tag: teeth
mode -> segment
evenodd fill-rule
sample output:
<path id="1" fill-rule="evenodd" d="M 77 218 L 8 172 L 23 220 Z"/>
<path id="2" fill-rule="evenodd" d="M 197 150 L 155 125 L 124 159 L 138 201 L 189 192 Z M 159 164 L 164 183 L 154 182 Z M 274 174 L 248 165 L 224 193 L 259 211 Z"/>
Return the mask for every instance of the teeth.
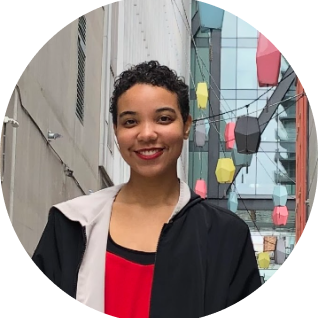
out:
<path id="1" fill-rule="evenodd" d="M 140 151 L 140 154 L 145 155 L 154 155 L 154 154 L 159 152 L 159 150 L 152 150 L 148 151 Z"/>

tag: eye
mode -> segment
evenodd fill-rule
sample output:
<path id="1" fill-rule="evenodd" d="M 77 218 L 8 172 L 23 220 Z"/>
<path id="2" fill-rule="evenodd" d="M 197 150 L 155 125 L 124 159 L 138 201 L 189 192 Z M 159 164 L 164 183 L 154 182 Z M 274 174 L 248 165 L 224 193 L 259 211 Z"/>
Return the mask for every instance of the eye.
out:
<path id="1" fill-rule="evenodd" d="M 136 124 L 136 120 L 132 119 L 129 119 L 124 122 L 124 126 L 129 127 L 131 127 L 135 125 Z"/>
<path id="2" fill-rule="evenodd" d="M 172 120 L 169 116 L 160 116 L 159 121 L 161 123 L 167 124 L 173 121 Z"/>

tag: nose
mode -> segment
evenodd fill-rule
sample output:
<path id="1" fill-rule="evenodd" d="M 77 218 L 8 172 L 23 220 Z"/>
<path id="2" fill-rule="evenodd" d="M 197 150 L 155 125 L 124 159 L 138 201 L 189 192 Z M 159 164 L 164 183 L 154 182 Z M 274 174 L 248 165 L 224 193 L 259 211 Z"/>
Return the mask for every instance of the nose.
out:
<path id="1" fill-rule="evenodd" d="M 145 123 L 139 125 L 139 131 L 137 136 L 137 140 L 140 142 L 144 142 L 155 141 L 157 138 L 157 133 L 155 129 L 155 125 L 149 122 L 145 122 Z"/>

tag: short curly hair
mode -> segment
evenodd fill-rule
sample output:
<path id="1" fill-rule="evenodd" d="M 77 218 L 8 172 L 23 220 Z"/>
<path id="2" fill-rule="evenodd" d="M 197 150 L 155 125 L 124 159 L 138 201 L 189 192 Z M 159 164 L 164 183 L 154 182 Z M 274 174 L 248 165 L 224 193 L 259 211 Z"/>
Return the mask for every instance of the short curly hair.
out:
<path id="1" fill-rule="evenodd" d="M 130 88 L 136 84 L 147 84 L 159 87 L 163 87 L 173 93 L 177 93 L 178 103 L 184 123 L 187 121 L 189 114 L 189 87 L 185 82 L 183 77 L 178 77 L 175 71 L 172 70 L 166 66 L 160 65 L 158 61 L 150 61 L 148 62 L 144 62 L 134 66 L 123 72 L 115 79 L 114 90 L 110 102 L 110 111 L 112 115 L 113 123 L 117 126 L 117 121 L 118 109 L 117 105 L 119 97 Z"/>

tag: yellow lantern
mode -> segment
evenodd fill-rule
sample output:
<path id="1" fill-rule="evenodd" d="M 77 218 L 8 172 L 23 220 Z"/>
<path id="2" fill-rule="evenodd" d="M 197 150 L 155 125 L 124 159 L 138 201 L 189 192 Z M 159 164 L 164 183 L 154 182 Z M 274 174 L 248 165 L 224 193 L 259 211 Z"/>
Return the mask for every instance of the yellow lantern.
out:
<path id="1" fill-rule="evenodd" d="M 198 107 L 202 109 L 206 109 L 207 105 L 208 97 L 208 92 L 207 83 L 205 82 L 202 82 L 198 83 L 196 92 L 198 104 Z"/>
<path id="2" fill-rule="evenodd" d="M 267 269 L 268 268 L 270 264 L 270 260 L 269 253 L 267 252 L 263 252 L 258 254 L 258 259 L 257 259 L 259 267 L 265 269 Z"/>
<path id="3" fill-rule="evenodd" d="M 216 175 L 217 181 L 220 183 L 232 183 L 234 177 L 235 171 L 235 166 L 232 159 L 230 158 L 220 158 L 218 161 L 215 173 Z"/>

